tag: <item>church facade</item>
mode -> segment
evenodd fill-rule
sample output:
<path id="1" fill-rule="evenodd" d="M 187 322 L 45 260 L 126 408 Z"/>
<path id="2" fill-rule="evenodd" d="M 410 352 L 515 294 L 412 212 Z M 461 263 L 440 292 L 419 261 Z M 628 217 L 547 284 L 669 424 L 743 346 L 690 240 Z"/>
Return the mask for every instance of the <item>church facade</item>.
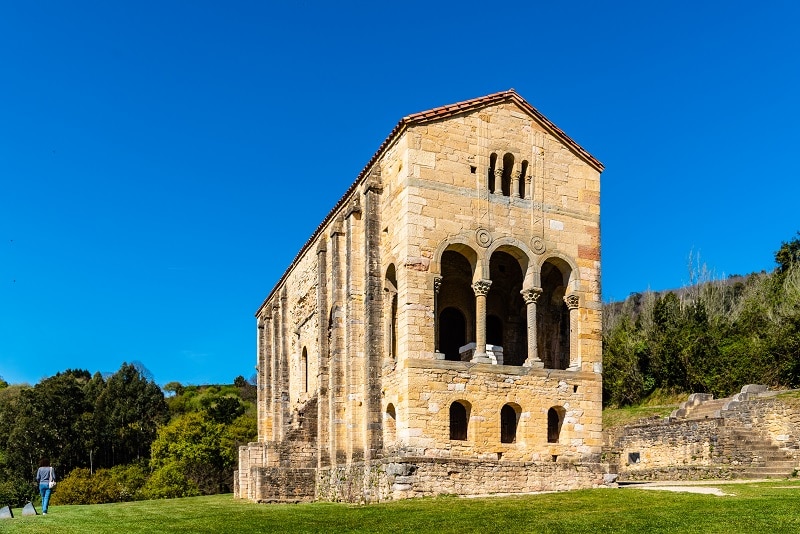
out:
<path id="1" fill-rule="evenodd" d="M 323 499 L 359 502 L 442 494 L 468 495 L 580 488 L 603 484 L 600 463 L 602 391 L 599 197 L 602 164 L 523 99 L 513 89 L 403 117 L 305 245 L 257 311 L 258 441 L 240 448 L 239 467 L 234 480 L 235 496 L 263 502 Z"/>

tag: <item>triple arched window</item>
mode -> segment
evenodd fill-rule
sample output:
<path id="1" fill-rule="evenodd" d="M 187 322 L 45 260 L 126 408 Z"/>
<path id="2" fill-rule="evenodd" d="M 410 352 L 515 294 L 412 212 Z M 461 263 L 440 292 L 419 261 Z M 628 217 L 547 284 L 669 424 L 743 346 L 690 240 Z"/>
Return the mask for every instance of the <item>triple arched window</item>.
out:
<path id="1" fill-rule="evenodd" d="M 517 163 L 517 158 L 511 153 L 505 153 L 502 157 L 496 153 L 492 153 L 490 156 L 487 180 L 487 186 L 490 193 L 509 197 L 526 198 L 530 198 L 531 194 L 527 185 L 530 181 L 528 174 L 529 165 L 527 159 Z"/>

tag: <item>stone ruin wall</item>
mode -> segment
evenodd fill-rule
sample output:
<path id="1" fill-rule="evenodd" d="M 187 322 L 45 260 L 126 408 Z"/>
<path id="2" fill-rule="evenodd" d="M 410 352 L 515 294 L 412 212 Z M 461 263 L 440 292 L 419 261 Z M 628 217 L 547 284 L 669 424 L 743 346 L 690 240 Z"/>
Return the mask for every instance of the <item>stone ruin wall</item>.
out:
<path id="1" fill-rule="evenodd" d="M 753 460 L 753 453 L 735 434 L 737 428 L 753 430 L 781 449 L 800 464 L 800 403 L 797 398 L 784 400 L 777 396 L 753 398 L 739 403 L 723 412 L 723 416 L 697 420 L 652 419 L 644 423 L 624 427 L 605 434 L 604 458 L 620 476 L 620 481 L 726 479 L 741 477 L 745 469 Z"/>

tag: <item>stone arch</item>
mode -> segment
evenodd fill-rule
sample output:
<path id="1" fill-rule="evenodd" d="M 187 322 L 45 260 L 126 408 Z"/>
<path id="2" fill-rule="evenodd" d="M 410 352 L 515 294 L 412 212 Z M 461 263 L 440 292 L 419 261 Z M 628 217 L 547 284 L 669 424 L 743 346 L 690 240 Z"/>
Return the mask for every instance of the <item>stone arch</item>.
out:
<path id="1" fill-rule="evenodd" d="M 437 280 L 435 290 L 435 327 L 436 351 L 445 352 L 447 359 L 461 359 L 457 354 L 459 348 L 475 338 L 475 299 L 472 285 L 478 254 L 470 247 L 462 243 L 449 243 L 442 251 L 437 262 L 441 275 Z"/>
<path id="2" fill-rule="evenodd" d="M 452 251 L 457 252 L 466 257 L 472 268 L 472 278 L 479 265 L 479 255 L 476 251 L 474 244 L 469 242 L 470 241 L 462 236 L 454 238 L 449 238 L 440 243 L 435 252 L 429 267 L 431 273 L 441 275 L 441 259 L 445 252 Z"/>
<path id="3" fill-rule="evenodd" d="M 470 416 L 471 406 L 469 402 L 464 400 L 457 400 L 451 403 L 449 410 L 449 428 L 450 440 L 466 441 L 468 438 L 468 425 Z"/>
<path id="4" fill-rule="evenodd" d="M 528 264 L 528 257 L 522 250 L 509 244 L 501 244 L 494 248 L 489 256 L 489 276 L 492 281 L 487 297 L 487 344 L 502 347 L 502 363 L 509 365 L 523 365 L 527 356 L 527 314 L 525 302 L 520 292 L 523 288 Z"/>
<path id="5" fill-rule="evenodd" d="M 561 435 L 561 430 L 566 412 L 564 408 L 560 406 L 555 406 L 548 409 L 547 416 L 547 443 L 559 443 Z"/>
<path id="6" fill-rule="evenodd" d="M 516 442 L 518 424 L 521 412 L 521 407 L 515 403 L 508 403 L 503 405 L 500 412 L 501 434 L 501 443 L 512 443 Z"/>
<path id="7" fill-rule="evenodd" d="M 518 239 L 506 236 L 495 239 L 486 252 L 486 257 L 489 259 L 494 252 L 500 250 L 507 253 L 516 259 L 519 263 L 524 275 L 524 288 L 533 285 L 534 273 L 539 267 L 530 259 L 534 256 L 530 248 L 523 242 Z"/>
<path id="8" fill-rule="evenodd" d="M 538 264 L 533 271 L 533 285 L 537 287 L 541 287 L 541 272 L 545 263 L 550 263 L 558 266 L 562 272 L 569 273 L 565 276 L 564 285 L 571 291 L 579 291 L 581 280 L 580 270 L 576 262 L 569 256 L 557 251 L 548 251 L 547 254 L 540 257 Z"/>
<path id="9" fill-rule="evenodd" d="M 537 351 L 546 368 L 555 369 L 566 369 L 570 363 L 570 323 L 569 310 L 564 299 L 565 295 L 570 291 L 569 286 L 572 274 L 569 264 L 557 257 L 551 258 L 542 263 L 540 271 L 540 277 L 542 293 L 537 302 Z"/>

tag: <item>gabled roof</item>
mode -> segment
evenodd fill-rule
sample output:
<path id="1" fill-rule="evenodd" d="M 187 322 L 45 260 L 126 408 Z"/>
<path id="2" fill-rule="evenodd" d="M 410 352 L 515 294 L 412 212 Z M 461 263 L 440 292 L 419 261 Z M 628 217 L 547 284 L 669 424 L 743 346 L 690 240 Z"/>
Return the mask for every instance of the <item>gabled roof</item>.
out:
<path id="1" fill-rule="evenodd" d="M 389 146 L 411 126 L 440 120 L 474 110 L 508 101 L 513 102 L 539 122 L 548 132 L 567 146 L 589 165 L 599 172 L 603 171 L 604 165 L 584 149 L 512 89 L 504 91 L 409 115 L 401 119 L 368 162 L 352 184 L 325 218 L 300 250 L 257 311 L 256 316 L 260 313 L 275 291 L 283 282 L 299 259 L 305 253 L 352 193 L 364 179 Z"/>

